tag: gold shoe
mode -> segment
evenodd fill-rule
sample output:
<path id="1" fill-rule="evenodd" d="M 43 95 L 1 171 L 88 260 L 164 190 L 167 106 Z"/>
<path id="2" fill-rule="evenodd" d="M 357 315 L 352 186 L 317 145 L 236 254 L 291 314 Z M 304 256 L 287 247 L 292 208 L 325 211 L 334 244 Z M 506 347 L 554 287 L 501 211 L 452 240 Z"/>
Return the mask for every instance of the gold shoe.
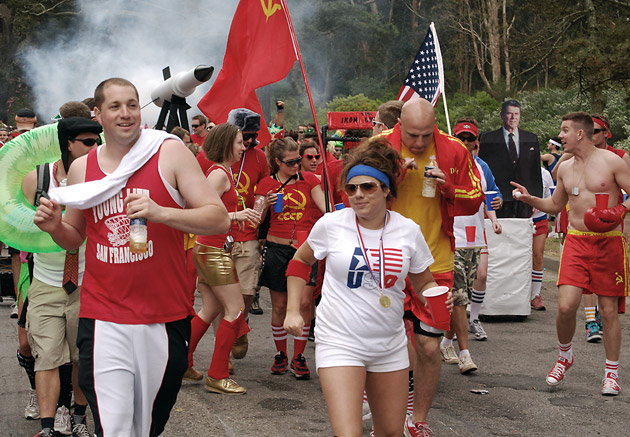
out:
<path id="1" fill-rule="evenodd" d="M 207 375 L 205 385 L 206 389 L 210 392 L 222 394 L 246 394 L 246 389 L 230 378 L 219 379 L 215 379 Z"/>
<path id="2" fill-rule="evenodd" d="M 190 381 L 200 381 L 202 380 L 204 375 L 200 372 L 196 371 L 193 367 L 189 367 L 186 371 L 183 376 L 183 380 Z"/>
<path id="3" fill-rule="evenodd" d="M 230 357 L 228 360 L 228 368 L 229 374 L 234 374 L 235 372 L 234 367 L 232 363 Z"/>
<path id="4" fill-rule="evenodd" d="M 245 357 L 248 350 L 248 338 L 247 333 L 242 336 L 237 338 L 234 343 L 232 350 L 232 356 L 236 359 L 241 359 Z"/>

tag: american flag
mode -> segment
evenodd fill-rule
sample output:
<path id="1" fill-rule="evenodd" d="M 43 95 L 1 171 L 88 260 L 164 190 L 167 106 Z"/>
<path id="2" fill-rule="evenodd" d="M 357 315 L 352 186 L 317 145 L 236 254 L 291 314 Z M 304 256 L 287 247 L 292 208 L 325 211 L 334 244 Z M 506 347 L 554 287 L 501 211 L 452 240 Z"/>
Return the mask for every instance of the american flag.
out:
<path id="1" fill-rule="evenodd" d="M 399 92 L 397 100 L 406 101 L 415 98 L 421 97 L 429 101 L 435 106 L 441 93 L 444 85 L 442 59 L 439 43 L 433 22 L 432 22 L 430 28 L 422 44 L 415 57 L 404 83 Z"/>

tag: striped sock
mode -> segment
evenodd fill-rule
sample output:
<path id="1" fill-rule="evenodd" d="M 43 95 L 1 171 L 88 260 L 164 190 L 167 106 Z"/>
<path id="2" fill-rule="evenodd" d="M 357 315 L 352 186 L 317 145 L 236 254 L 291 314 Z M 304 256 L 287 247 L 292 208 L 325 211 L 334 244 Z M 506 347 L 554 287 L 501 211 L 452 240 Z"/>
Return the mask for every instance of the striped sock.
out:
<path id="1" fill-rule="evenodd" d="M 308 340 L 308 336 L 310 329 L 310 324 L 303 327 L 302 337 L 294 337 L 294 354 L 293 359 L 297 358 L 298 355 L 303 354 Z"/>
<path id="2" fill-rule="evenodd" d="M 413 407 L 414 387 L 414 383 L 413 370 L 409 370 L 409 388 L 408 393 L 407 410 L 407 414 L 412 414 L 413 412 Z"/>
<path id="3" fill-rule="evenodd" d="M 285 329 L 284 329 L 282 324 L 278 326 L 271 324 L 272 329 L 273 339 L 278 352 L 283 352 L 286 356 L 287 346 L 287 333 Z"/>
<path id="4" fill-rule="evenodd" d="M 605 373 L 605 377 L 612 378 L 616 380 L 618 379 L 618 375 L 619 361 L 611 361 L 607 359 L 606 362 Z"/>
<path id="5" fill-rule="evenodd" d="M 470 308 L 470 321 L 477 320 L 479 317 L 481 307 L 484 300 L 486 291 L 484 290 L 477 290 L 473 287 L 472 290 Z"/>
<path id="6" fill-rule="evenodd" d="M 567 344 L 559 344 L 559 355 L 564 358 L 570 362 L 573 360 L 572 346 L 572 342 Z"/>
<path id="7" fill-rule="evenodd" d="M 532 282 L 532 293 L 531 297 L 532 299 L 540 295 L 541 287 L 542 287 L 543 273 L 545 271 L 538 271 L 532 270 L 532 274 L 531 278 Z"/>
<path id="8" fill-rule="evenodd" d="M 596 306 L 592 306 L 594 307 L 584 307 L 586 319 L 587 324 L 589 322 L 596 321 Z"/>

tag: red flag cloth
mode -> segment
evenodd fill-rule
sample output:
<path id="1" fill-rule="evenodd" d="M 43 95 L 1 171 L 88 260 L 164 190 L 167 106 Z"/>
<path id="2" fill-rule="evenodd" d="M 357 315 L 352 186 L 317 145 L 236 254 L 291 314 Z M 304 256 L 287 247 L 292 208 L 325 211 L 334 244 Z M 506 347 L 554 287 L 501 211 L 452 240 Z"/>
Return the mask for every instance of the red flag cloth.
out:
<path id="1" fill-rule="evenodd" d="M 211 89 L 198 103 L 198 108 L 215 123 L 222 123 L 227 121 L 230 110 L 243 107 L 261 114 L 261 128 L 258 139 L 265 146 L 271 139 L 255 90 L 263 86 L 282 80 L 289 72 L 297 59 L 296 52 L 286 16 L 280 0 L 241 0 L 234 15 L 229 34 L 223 65 Z"/>

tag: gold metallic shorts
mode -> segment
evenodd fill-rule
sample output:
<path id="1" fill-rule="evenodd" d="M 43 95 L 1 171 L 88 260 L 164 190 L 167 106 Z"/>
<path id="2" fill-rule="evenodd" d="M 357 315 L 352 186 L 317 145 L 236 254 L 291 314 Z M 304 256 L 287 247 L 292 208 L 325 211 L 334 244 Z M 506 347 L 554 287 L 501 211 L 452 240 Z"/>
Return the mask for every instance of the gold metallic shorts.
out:
<path id="1" fill-rule="evenodd" d="M 231 256 L 221 248 L 212 247 L 203 245 L 196 242 L 193 248 L 193 259 L 198 275 L 200 283 L 204 283 L 210 286 L 214 286 L 234 284 L 239 282 L 238 276 Z"/>

